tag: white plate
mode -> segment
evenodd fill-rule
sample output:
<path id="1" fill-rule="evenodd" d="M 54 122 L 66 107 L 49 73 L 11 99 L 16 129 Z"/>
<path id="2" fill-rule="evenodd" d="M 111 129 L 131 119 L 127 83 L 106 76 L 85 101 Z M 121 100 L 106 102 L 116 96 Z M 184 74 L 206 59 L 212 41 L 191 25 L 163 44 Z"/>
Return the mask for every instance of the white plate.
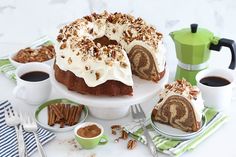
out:
<path id="1" fill-rule="evenodd" d="M 58 132 L 64 132 L 72 130 L 77 125 L 83 122 L 84 122 L 88 115 L 88 110 L 86 106 L 84 106 L 83 111 L 80 118 L 79 123 L 76 124 L 72 126 L 65 126 L 64 128 L 60 128 L 58 123 L 53 126 L 50 126 L 46 123 L 48 123 L 48 117 L 47 106 L 51 104 L 60 103 L 75 105 L 81 105 L 79 104 L 66 99 L 54 99 L 56 100 L 51 100 L 44 103 L 37 108 L 34 115 L 35 115 L 35 117 L 37 124 L 46 129 L 51 131 Z"/>
<path id="2" fill-rule="evenodd" d="M 171 126 L 154 121 L 151 118 L 151 123 L 153 127 L 155 130 L 156 131 L 161 135 L 171 139 L 178 140 L 186 140 L 191 139 L 199 135 L 203 132 L 206 125 L 206 118 L 204 114 L 202 117 L 201 126 L 201 127 L 198 131 L 194 132 L 185 132 L 179 129 L 171 127 Z"/>

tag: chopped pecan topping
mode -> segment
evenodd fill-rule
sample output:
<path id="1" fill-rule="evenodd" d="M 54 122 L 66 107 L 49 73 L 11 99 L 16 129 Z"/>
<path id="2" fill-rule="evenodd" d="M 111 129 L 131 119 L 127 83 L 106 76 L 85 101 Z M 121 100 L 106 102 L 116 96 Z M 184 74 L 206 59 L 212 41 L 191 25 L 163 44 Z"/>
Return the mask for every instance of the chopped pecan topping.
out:
<path id="1" fill-rule="evenodd" d="M 200 92 L 199 91 L 193 90 L 189 92 L 191 93 L 190 94 L 195 97 L 196 96 L 198 96 L 196 95 Z"/>
<path id="2" fill-rule="evenodd" d="M 120 66 L 124 68 L 126 68 L 128 65 L 124 62 L 120 62 Z"/>
<path id="3" fill-rule="evenodd" d="M 66 46 L 66 43 L 62 43 L 60 47 L 60 49 L 62 49 L 66 48 L 67 44 Z"/>
<path id="4" fill-rule="evenodd" d="M 100 60 L 103 59 L 99 57 L 106 55 L 113 58 L 115 62 L 117 61 L 122 62 L 123 60 L 120 53 L 115 53 L 111 51 L 114 50 L 117 52 L 121 52 L 123 45 L 117 45 L 109 48 L 109 45 L 107 51 L 100 51 L 104 46 L 93 42 L 90 38 L 86 37 L 78 38 L 78 33 L 81 27 L 86 25 L 90 22 L 95 22 L 99 26 L 103 26 L 103 20 L 114 24 L 118 23 L 119 24 L 127 24 L 127 29 L 123 30 L 121 37 L 126 43 L 130 43 L 134 40 L 141 40 L 151 46 L 157 48 L 158 44 L 162 37 L 162 34 L 157 32 L 155 28 L 145 23 L 145 21 L 140 18 L 136 18 L 130 15 L 119 13 L 109 13 L 105 12 L 100 14 L 94 13 L 89 16 L 86 16 L 75 21 L 68 25 L 64 26 L 64 28 L 60 30 L 60 34 L 63 34 L 58 36 L 58 41 L 63 42 L 60 49 L 69 48 L 74 52 L 80 51 L 79 55 L 84 54 L 90 57 L 95 57 Z M 94 28 L 87 28 L 86 32 L 96 36 L 98 32 L 95 32 Z M 115 33 L 120 30 L 112 28 L 110 33 Z M 126 67 L 128 65 L 120 63 L 122 67 Z M 105 64 L 111 65 L 111 62 Z"/>
<path id="5" fill-rule="evenodd" d="M 123 56 L 121 55 L 117 57 L 117 61 L 121 61 L 123 58 Z"/>
<path id="6" fill-rule="evenodd" d="M 114 60 L 116 57 L 116 52 L 114 51 L 111 52 L 111 56 Z"/>
<path id="7" fill-rule="evenodd" d="M 97 47 L 95 47 L 93 48 L 95 53 L 98 53 L 99 52 L 99 48 Z"/>
<path id="8" fill-rule="evenodd" d="M 67 40 L 70 36 L 71 38 L 71 34 L 66 34 L 66 35 Z"/>
<path id="9" fill-rule="evenodd" d="M 105 60 L 106 65 L 112 66 L 113 65 L 113 61 L 111 60 Z"/>
<path id="10" fill-rule="evenodd" d="M 111 24 L 113 21 L 112 16 L 110 14 L 107 19 L 107 22 L 108 20 Z"/>
<path id="11" fill-rule="evenodd" d="M 188 82 L 184 79 L 180 80 L 176 80 L 175 82 L 168 84 L 165 85 L 165 90 L 166 88 L 165 92 L 167 93 L 171 91 L 172 91 L 181 95 L 184 93 L 188 95 L 186 97 L 189 99 L 194 99 L 194 101 L 197 97 L 199 93 L 199 90 L 194 86 L 193 86 Z"/>
<path id="12" fill-rule="evenodd" d="M 89 34 L 92 34 L 93 32 L 93 28 L 89 30 Z"/>
<path id="13" fill-rule="evenodd" d="M 88 58 L 87 54 L 86 56 L 85 54 L 81 59 L 82 61 L 86 61 Z"/>
<path id="14" fill-rule="evenodd" d="M 70 56 L 68 59 L 68 64 L 71 64 L 72 62 L 72 60 Z"/>
<path id="15" fill-rule="evenodd" d="M 67 38 L 61 40 L 63 41 L 61 42 L 65 43 L 67 40 Z"/>
<path id="16" fill-rule="evenodd" d="M 100 79 L 100 73 L 98 72 L 95 73 L 96 76 L 96 80 Z"/>
<path id="17" fill-rule="evenodd" d="M 57 41 L 60 42 L 61 42 L 64 36 L 62 35 L 64 34 L 59 34 L 57 37 Z"/>
<path id="18" fill-rule="evenodd" d="M 98 56 L 98 60 L 102 60 L 102 57 Z"/>
<path id="19" fill-rule="evenodd" d="M 93 21 L 91 16 L 85 16 L 84 19 L 89 20 L 87 21 L 92 22 Z"/>
<path id="20" fill-rule="evenodd" d="M 74 36 L 78 36 L 76 29 L 73 33 Z"/>
<path id="21" fill-rule="evenodd" d="M 172 85 L 168 84 L 166 84 L 165 87 L 167 89 L 171 89 L 172 87 Z"/>

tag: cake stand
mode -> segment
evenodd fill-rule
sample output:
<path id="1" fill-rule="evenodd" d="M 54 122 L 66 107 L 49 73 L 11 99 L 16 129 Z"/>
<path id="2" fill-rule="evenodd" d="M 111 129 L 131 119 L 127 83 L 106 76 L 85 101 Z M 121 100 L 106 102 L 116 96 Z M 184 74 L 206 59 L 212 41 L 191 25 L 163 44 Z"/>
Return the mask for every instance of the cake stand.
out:
<path id="1" fill-rule="evenodd" d="M 88 106 L 90 114 L 91 114 L 95 117 L 102 119 L 116 119 L 121 118 L 127 115 L 128 114 L 130 105 L 139 104 L 149 100 L 155 96 L 163 87 L 168 81 L 169 76 L 169 72 L 167 68 L 164 76 L 158 83 L 154 83 L 154 82 L 141 79 L 135 76 L 133 76 L 134 83 L 133 92 L 133 96 L 102 96 L 84 95 L 73 91 L 69 91 L 66 86 L 56 81 L 54 73 L 54 71 L 52 68 L 50 76 L 52 85 L 67 98 L 71 100 L 85 105 Z"/>

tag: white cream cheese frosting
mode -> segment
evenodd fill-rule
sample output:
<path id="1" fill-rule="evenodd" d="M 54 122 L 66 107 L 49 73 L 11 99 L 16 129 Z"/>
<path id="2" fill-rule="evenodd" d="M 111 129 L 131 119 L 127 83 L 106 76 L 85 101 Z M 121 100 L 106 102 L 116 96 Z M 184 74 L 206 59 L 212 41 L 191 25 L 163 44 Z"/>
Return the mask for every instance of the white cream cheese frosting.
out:
<path id="1" fill-rule="evenodd" d="M 117 80 L 129 86 L 133 86 L 133 82 L 130 62 L 127 55 L 134 45 L 138 45 L 142 46 L 148 50 L 153 56 L 157 70 L 159 73 L 165 70 L 165 50 L 162 41 L 162 35 L 156 31 L 153 27 L 148 25 L 140 18 L 136 19 L 132 16 L 118 13 L 110 14 L 105 12 L 102 14 L 94 14 L 77 20 L 61 29 L 55 44 L 56 56 L 56 63 L 62 70 L 66 71 L 68 70 L 72 72 L 78 77 L 83 78 L 89 87 L 94 87 L 107 81 L 108 80 Z M 108 37 L 111 40 L 115 40 L 120 45 L 104 46 L 95 43 L 93 40 L 104 36 Z"/>
<path id="2" fill-rule="evenodd" d="M 201 93 L 198 87 L 194 86 L 192 86 L 185 80 L 178 80 L 178 82 L 176 81 L 170 84 L 166 85 L 165 89 L 160 93 L 160 99 L 161 101 L 154 107 L 157 109 L 161 107 L 169 97 L 175 95 L 186 98 L 190 103 L 192 105 L 195 116 L 197 121 L 200 122 L 202 117 L 202 113 L 204 108 L 204 101 L 203 101 Z"/>

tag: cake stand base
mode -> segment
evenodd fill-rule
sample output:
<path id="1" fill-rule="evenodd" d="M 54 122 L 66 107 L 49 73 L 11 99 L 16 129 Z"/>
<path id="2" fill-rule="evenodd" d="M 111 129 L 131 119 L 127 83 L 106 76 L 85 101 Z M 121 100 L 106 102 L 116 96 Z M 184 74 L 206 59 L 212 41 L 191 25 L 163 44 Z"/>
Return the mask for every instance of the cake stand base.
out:
<path id="1" fill-rule="evenodd" d="M 123 107 L 125 106 L 118 108 L 104 108 L 91 106 L 87 108 L 89 108 L 89 113 L 93 116 L 100 119 L 104 119 L 108 120 L 119 119 L 128 115 L 129 111 L 129 106 Z"/>
<path id="2" fill-rule="evenodd" d="M 158 83 L 154 83 L 154 82 L 141 79 L 135 76 L 133 76 L 134 83 L 133 90 L 133 96 L 118 96 L 114 97 L 110 96 L 106 96 L 84 95 L 73 91 L 69 91 L 64 85 L 58 82 L 55 78 L 53 68 L 50 74 L 50 77 L 52 85 L 60 92 L 64 95 L 64 97 L 78 103 L 86 105 L 89 109 L 90 113 L 95 117 L 102 119 L 106 119 L 108 120 L 121 118 L 127 115 L 129 111 L 129 108 L 131 105 L 138 104 L 145 102 L 151 99 L 159 93 L 160 91 L 168 81 L 169 77 L 169 72 L 167 68 L 164 76 Z"/>

